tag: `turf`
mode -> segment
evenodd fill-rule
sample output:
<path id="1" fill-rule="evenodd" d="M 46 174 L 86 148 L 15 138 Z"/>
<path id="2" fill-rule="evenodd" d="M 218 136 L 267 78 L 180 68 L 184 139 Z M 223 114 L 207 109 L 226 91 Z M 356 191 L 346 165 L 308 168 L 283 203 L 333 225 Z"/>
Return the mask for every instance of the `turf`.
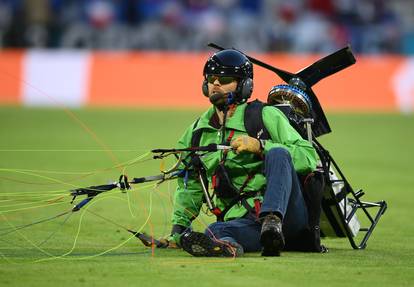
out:
<path id="1" fill-rule="evenodd" d="M 129 227 L 154 233 L 158 237 L 168 234 L 174 183 L 166 183 L 157 188 L 135 189 L 127 193 L 114 192 L 99 196 L 88 205 L 89 210 L 113 221 L 109 222 L 87 211 L 74 213 L 64 222 L 66 216 L 9 234 L 0 236 L 0 286 L 92 286 L 96 285 L 183 286 L 245 286 L 254 284 L 264 286 L 295 286 L 305 284 L 309 286 L 412 286 L 414 282 L 414 229 L 411 223 L 414 181 L 412 164 L 414 160 L 414 117 L 391 114 L 328 114 L 333 133 L 319 138 L 339 164 L 354 188 L 363 188 L 366 193 L 364 200 L 386 200 L 389 207 L 368 243 L 367 249 L 358 251 L 352 249 L 346 239 L 325 239 L 324 243 L 331 249 L 328 254 L 311 254 L 287 251 L 279 258 L 263 258 L 257 253 L 248 254 L 242 259 L 212 259 L 194 258 L 182 251 L 146 248 L 122 228 Z M 0 205 L 0 235 L 12 224 L 18 226 L 69 210 L 72 206 L 66 192 L 76 186 L 86 186 L 106 183 L 117 178 L 123 170 L 115 167 L 120 162 L 125 162 L 145 153 L 152 148 L 172 147 L 185 128 L 196 118 L 200 111 L 170 110 L 85 109 L 68 111 L 55 109 L 34 109 L 10 107 L 0 107 L 0 191 L 2 195 Z M 149 160 L 128 166 L 125 171 L 135 177 L 158 174 L 159 161 Z M 200 230 L 213 218 L 202 215 L 202 221 L 196 222 L 195 228 Z M 43 207 L 14 211 L 10 210 L 37 206 Z M 72 172 L 98 171 L 87 175 Z M 47 201 L 39 201 L 39 195 L 46 195 Z M 56 173 L 44 173 L 45 169 Z M 66 194 L 58 199 L 57 194 Z"/>

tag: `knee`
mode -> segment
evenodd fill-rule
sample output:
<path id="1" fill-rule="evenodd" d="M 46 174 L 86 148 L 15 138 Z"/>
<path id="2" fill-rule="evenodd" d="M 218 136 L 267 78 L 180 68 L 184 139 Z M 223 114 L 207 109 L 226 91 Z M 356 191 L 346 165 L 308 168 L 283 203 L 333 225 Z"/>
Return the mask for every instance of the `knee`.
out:
<path id="1" fill-rule="evenodd" d="M 273 148 L 268 151 L 266 155 L 266 159 L 273 160 L 271 159 L 282 160 L 292 161 L 289 151 L 284 148 L 280 147 L 276 147 L 278 148 Z"/>
<path id="2" fill-rule="evenodd" d="M 216 222 L 211 224 L 206 228 L 206 229 L 204 233 L 208 236 L 210 237 L 214 237 L 219 238 L 221 237 L 221 232 L 223 228 L 223 223 L 221 222 Z"/>

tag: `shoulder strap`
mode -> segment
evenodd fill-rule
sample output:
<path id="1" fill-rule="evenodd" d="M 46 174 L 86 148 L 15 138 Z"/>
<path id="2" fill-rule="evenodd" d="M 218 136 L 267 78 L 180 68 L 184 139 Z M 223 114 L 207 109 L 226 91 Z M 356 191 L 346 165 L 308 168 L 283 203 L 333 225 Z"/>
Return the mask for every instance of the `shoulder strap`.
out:
<path id="1" fill-rule="evenodd" d="M 257 99 L 248 103 L 245 111 L 244 118 L 244 124 L 247 132 L 249 136 L 256 138 L 265 140 L 270 139 L 270 135 L 264 124 L 262 116 L 262 111 L 265 104 Z"/>

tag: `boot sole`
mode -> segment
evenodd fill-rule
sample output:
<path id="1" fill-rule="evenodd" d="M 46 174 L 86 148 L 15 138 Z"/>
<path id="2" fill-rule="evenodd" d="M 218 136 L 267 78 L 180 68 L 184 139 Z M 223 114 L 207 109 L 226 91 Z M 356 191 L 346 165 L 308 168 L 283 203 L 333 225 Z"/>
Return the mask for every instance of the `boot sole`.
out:
<path id="1" fill-rule="evenodd" d="M 181 238 L 181 245 L 184 250 L 192 255 L 196 257 L 233 257 L 234 253 L 231 247 L 221 243 L 215 241 L 203 233 L 195 232 L 185 233 Z"/>
<path id="2" fill-rule="evenodd" d="M 285 243 L 285 242 L 282 234 L 279 233 L 272 230 L 267 230 L 262 233 L 260 238 L 260 242 L 263 247 L 262 254 L 262 256 L 280 256 L 282 248 L 283 250 Z"/>

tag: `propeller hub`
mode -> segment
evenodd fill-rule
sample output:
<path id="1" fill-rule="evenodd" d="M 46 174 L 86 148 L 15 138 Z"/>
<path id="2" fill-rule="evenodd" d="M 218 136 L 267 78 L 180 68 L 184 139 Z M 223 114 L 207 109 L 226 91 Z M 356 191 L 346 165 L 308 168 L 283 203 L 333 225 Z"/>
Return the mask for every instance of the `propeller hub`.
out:
<path id="1" fill-rule="evenodd" d="M 277 85 L 273 87 L 269 93 L 267 101 L 270 105 L 286 104 L 290 105 L 293 111 L 297 114 L 305 118 L 311 117 L 312 106 L 311 101 L 308 95 L 301 89 L 296 86 L 291 85 L 287 85 L 281 84 L 283 85 Z"/>

